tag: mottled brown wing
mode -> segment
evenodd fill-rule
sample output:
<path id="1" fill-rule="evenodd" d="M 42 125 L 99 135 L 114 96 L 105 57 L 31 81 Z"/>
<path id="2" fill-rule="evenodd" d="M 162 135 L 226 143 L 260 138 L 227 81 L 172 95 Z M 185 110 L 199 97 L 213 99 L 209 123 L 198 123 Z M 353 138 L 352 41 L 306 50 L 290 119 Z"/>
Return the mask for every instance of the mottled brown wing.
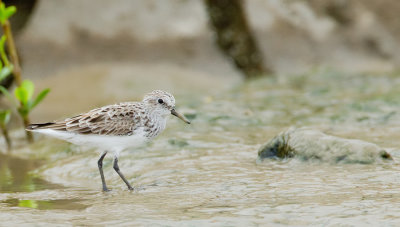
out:
<path id="1" fill-rule="evenodd" d="M 130 135 L 136 129 L 141 126 L 140 115 L 142 107 L 139 103 L 121 103 L 123 104 L 112 105 L 99 108 L 90 111 L 65 120 L 60 122 L 55 122 L 52 124 L 40 128 L 48 128 L 57 130 L 74 132 L 82 134 L 112 135 Z"/>

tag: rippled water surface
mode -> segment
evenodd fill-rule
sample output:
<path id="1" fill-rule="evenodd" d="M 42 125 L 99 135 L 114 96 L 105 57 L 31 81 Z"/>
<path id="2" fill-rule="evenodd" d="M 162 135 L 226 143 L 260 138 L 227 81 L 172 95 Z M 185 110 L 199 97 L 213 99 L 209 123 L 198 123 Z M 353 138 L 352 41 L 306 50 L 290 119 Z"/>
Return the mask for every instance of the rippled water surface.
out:
<path id="1" fill-rule="evenodd" d="M 180 110 L 193 120 L 193 125 L 185 125 L 176 119 L 170 119 L 166 131 L 146 147 L 122 152 L 119 164 L 124 174 L 138 189 L 134 192 L 129 192 L 112 168 L 111 157 L 106 158 L 104 165 L 106 180 L 112 191 L 108 193 L 101 192 L 101 183 L 97 168 L 98 151 L 73 146 L 53 139 L 41 138 L 33 145 L 16 149 L 12 154 L 0 156 L 0 215 L 1 225 L 10 226 L 33 223 L 40 225 L 109 225 L 196 226 L 323 225 L 345 225 L 400 226 L 400 167 L 397 161 L 400 157 L 399 146 L 400 77 L 393 75 L 360 75 L 352 76 L 323 71 L 304 76 L 291 76 L 253 81 L 232 89 L 226 93 L 217 93 L 196 97 L 176 97 Z M 388 148 L 395 159 L 394 163 L 360 164 L 333 164 L 293 159 L 257 161 L 257 150 L 260 145 L 290 126 L 308 126 L 337 136 L 366 140 Z"/>

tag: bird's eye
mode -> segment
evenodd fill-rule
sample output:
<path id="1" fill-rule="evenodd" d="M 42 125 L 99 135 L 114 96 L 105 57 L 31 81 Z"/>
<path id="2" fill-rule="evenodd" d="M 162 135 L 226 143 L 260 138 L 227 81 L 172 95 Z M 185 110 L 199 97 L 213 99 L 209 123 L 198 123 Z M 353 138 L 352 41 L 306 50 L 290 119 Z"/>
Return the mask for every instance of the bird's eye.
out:
<path id="1" fill-rule="evenodd" d="M 161 99 L 158 99 L 158 103 L 163 104 L 165 102 Z"/>

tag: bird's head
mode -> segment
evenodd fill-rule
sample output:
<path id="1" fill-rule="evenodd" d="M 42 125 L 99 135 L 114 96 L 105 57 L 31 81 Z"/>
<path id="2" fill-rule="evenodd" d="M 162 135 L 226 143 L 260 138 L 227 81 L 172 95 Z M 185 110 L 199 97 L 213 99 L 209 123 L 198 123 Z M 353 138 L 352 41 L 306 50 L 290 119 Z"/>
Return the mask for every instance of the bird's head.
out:
<path id="1" fill-rule="evenodd" d="M 169 93 L 164 91 L 158 90 L 154 90 L 146 95 L 143 99 L 143 103 L 145 103 L 151 109 L 154 114 L 157 114 L 164 117 L 170 114 L 171 114 L 179 118 L 185 122 L 185 123 L 190 124 L 190 121 L 186 119 L 183 115 L 179 114 L 175 109 L 175 98 Z"/>

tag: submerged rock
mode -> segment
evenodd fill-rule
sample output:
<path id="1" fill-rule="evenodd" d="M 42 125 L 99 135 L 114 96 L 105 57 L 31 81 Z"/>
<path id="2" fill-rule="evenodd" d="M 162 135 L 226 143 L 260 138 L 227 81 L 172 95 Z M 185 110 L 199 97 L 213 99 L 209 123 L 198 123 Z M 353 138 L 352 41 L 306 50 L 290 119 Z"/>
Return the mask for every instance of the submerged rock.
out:
<path id="1" fill-rule="evenodd" d="M 391 155 L 385 150 L 375 144 L 364 141 L 352 139 L 348 139 L 327 135 L 319 131 L 303 128 L 292 128 L 283 132 L 282 132 L 262 146 L 261 147 L 258 152 L 258 156 L 260 159 L 269 158 L 288 158 L 295 157 L 305 160 L 316 159 L 324 162 L 345 163 L 372 163 L 379 160 L 393 160 Z"/>

